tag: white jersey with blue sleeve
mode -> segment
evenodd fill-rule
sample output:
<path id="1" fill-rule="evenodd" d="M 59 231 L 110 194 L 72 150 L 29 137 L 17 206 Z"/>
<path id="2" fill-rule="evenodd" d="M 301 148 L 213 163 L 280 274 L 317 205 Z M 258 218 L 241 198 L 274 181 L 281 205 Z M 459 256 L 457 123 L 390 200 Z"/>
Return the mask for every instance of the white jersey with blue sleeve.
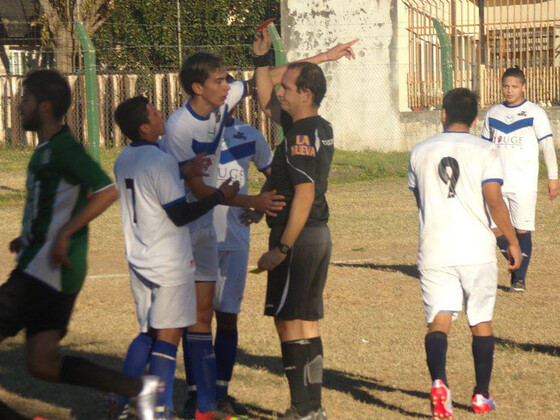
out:
<path id="1" fill-rule="evenodd" d="M 189 230 L 187 226 L 177 227 L 167 215 L 165 208 L 178 202 L 186 200 L 184 187 L 176 160 L 153 143 L 140 141 L 133 143 L 122 150 L 116 161 L 114 170 L 119 192 L 120 206 L 124 234 L 126 257 L 131 268 L 143 277 L 160 286 L 174 286 L 194 281 L 195 264 L 193 258 Z"/>
<path id="2" fill-rule="evenodd" d="M 222 144 L 218 177 L 216 187 L 229 178 L 240 183 L 240 194 L 248 194 L 248 175 L 249 165 L 252 161 L 259 171 L 263 172 L 270 168 L 272 157 L 272 152 L 265 138 L 257 129 L 242 121 L 234 120 L 231 125 L 225 127 L 224 140 Z M 240 215 L 246 210 L 238 207 L 219 205 L 214 209 L 214 224 L 217 236 L 219 250 L 249 250 L 249 227 L 240 222 Z"/>
<path id="3" fill-rule="evenodd" d="M 482 138 L 493 142 L 498 148 L 504 171 L 504 183 L 502 189 L 504 193 L 518 193 L 537 192 L 539 164 L 539 144 L 543 146 L 549 179 L 558 179 L 558 173 L 551 126 L 545 111 L 537 105 L 525 99 L 519 106 L 508 106 L 505 102 L 494 106 L 488 110 L 483 126 Z"/>
<path id="4" fill-rule="evenodd" d="M 173 156 L 180 165 L 192 159 L 197 155 L 204 152 L 211 161 L 208 171 L 208 176 L 203 178 L 205 184 L 212 186 L 216 185 L 223 132 L 228 112 L 245 96 L 247 91 L 246 82 L 238 81 L 230 84 L 230 89 L 224 104 L 217 108 L 207 116 L 198 115 L 192 108 L 189 101 L 170 115 L 166 123 L 166 132 L 160 141 L 160 145 L 163 150 Z M 212 210 L 189 224 L 189 229 L 193 232 L 212 224 Z M 197 201 L 191 192 L 186 186 L 187 198 L 189 202 Z"/>
<path id="5" fill-rule="evenodd" d="M 443 132 L 415 146 L 411 153 L 408 175 L 408 186 L 418 196 L 419 214 L 419 238 L 418 265 L 419 269 L 465 265 L 485 264 L 496 261 L 496 239 L 490 228 L 490 217 L 487 211 L 482 192 L 482 185 L 488 182 L 503 182 L 502 169 L 498 152 L 494 144 L 464 132 Z"/>

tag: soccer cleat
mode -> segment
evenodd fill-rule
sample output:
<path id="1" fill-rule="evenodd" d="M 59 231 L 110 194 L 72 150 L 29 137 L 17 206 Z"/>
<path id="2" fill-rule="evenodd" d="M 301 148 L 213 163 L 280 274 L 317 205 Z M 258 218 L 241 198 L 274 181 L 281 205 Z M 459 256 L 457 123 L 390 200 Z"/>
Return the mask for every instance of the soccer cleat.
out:
<path id="1" fill-rule="evenodd" d="M 523 280 L 517 280 L 513 281 L 509 290 L 510 293 L 522 293 L 526 291 L 525 281 Z"/>
<path id="2" fill-rule="evenodd" d="M 124 397 L 114 394 L 109 394 L 107 402 L 107 410 L 108 412 L 107 416 L 107 420 L 129 420 L 129 405 L 125 401 Z"/>
<path id="3" fill-rule="evenodd" d="M 217 404 L 218 410 L 224 412 L 233 413 L 239 416 L 244 416 L 248 414 L 248 410 L 244 405 L 240 403 L 234 398 L 229 395 L 222 399 L 217 400 Z"/>
<path id="4" fill-rule="evenodd" d="M 171 408 L 170 408 L 166 406 L 157 406 L 155 409 L 155 419 L 158 420 L 174 420 L 175 416 Z"/>
<path id="5" fill-rule="evenodd" d="M 159 377 L 152 375 L 147 375 L 142 377 L 143 385 L 141 392 L 135 397 L 138 418 L 141 420 L 155 420 L 155 408 L 159 386 Z"/>
<path id="6" fill-rule="evenodd" d="M 313 412 L 312 411 L 313 417 L 314 415 L 313 420 L 328 420 L 327 414 L 323 408 L 320 408 Z"/>
<path id="7" fill-rule="evenodd" d="M 283 414 L 277 417 L 277 420 L 314 420 L 318 417 L 315 416 L 315 412 L 311 412 L 303 416 L 299 414 L 294 406 L 292 406 Z"/>
<path id="8" fill-rule="evenodd" d="M 432 414 L 434 419 L 450 419 L 454 417 L 453 412 L 452 399 L 451 392 L 449 389 L 441 379 L 437 379 L 433 382 L 430 396 L 431 400 Z"/>
<path id="9" fill-rule="evenodd" d="M 224 412 L 220 410 L 214 410 L 206 412 L 201 412 L 196 408 L 195 420 L 240 420 L 245 418 L 243 417 L 238 417 L 234 415 Z"/>
<path id="10" fill-rule="evenodd" d="M 486 413 L 492 411 L 496 409 L 496 403 L 491 395 L 487 398 L 480 394 L 474 394 L 472 400 L 472 408 L 475 413 Z"/>

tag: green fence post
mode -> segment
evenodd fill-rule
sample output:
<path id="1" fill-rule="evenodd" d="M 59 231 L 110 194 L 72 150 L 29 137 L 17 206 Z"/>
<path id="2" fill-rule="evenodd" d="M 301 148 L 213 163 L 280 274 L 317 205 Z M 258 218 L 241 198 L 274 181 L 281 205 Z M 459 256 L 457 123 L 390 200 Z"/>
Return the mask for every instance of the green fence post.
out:
<path id="1" fill-rule="evenodd" d="M 287 58 L 282 40 L 274 24 L 269 24 L 268 29 L 271 35 L 275 58 L 275 66 L 281 66 L 286 64 Z M 281 125 L 278 125 L 277 133 L 277 137 L 280 141 L 283 139 L 284 135 Z"/>
<path id="2" fill-rule="evenodd" d="M 86 100 L 87 127 L 88 137 L 88 150 L 93 159 L 100 162 L 99 137 L 99 120 L 98 111 L 97 82 L 95 49 L 85 28 L 81 22 L 74 22 L 74 27 L 78 34 L 80 41 L 83 56 L 85 72 Z"/>
<path id="3" fill-rule="evenodd" d="M 441 49 L 441 60 L 443 88 L 443 95 L 444 95 L 453 88 L 453 69 L 452 48 L 451 43 L 442 25 L 438 20 L 434 18 L 433 22 L 439 41 Z"/>

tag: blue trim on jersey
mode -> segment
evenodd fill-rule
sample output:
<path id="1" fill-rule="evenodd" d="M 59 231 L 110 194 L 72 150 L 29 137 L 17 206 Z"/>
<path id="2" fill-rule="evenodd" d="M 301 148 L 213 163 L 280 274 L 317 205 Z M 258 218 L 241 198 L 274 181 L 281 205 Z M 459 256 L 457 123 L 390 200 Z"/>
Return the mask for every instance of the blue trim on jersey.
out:
<path id="1" fill-rule="evenodd" d="M 209 115 L 205 117 L 198 114 L 194 110 L 191 106 L 190 103 L 190 99 L 186 104 L 186 109 L 190 112 L 193 117 L 201 121 L 204 121 L 209 120 Z"/>
<path id="2" fill-rule="evenodd" d="M 159 144 L 158 143 L 154 143 L 144 140 L 136 140 L 138 141 L 133 141 L 129 144 L 131 147 L 150 146 L 154 146 L 158 148 L 159 148 Z"/>
<path id="3" fill-rule="evenodd" d="M 181 203 L 186 202 L 187 198 L 184 196 L 180 198 L 179 198 L 168 203 L 162 205 L 163 209 L 167 209 Z"/>
<path id="4" fill-rule="evenodd" d="M 410 191 L 414 191 L 413 192 L 418 190 L 418 189 L 417 187 L 413 187 L 409 186 L 408 188 Z"/>
<path id="5" fill-rule="evenodd" d="M 533 126 L 534 118 L 526 118 L 515 122 L 511 124 L 508 124 L 494 118 L 489 118 L 489 123 L 490 127 L 500 131 L 505 134 L 509 134 L 523 128 L 529 127 Z"/>
<path id="6" fill-rule="evenodd" d="M 538 138 L 538 142 L 539 142 L 549 137 L 551 137 L 554 135 L 551 133 L 549 134 L 548 134 L 545 136 L 539 139 Z"/>
<path id="7" fill-rule="evenodd" d="M 506 101 L 502 102 L 502 105 L 506 107 L 507 108 L 516 108 L 522 106 L 526 101 L 527 103 L 527 99 L 524 99 L 520 104 L 512 106 L 508 105 Z"/>
<path id="8" fill-rule="evenodd" d="M 258 170 L 262 173 L 266 172 L 269 168 L 271 168 L 272 165 L 270 164 L 261 169 L 258 168 Z"/>
<path id="9" fill-rule="evenodd" d="M 245 98 L 247 95 L 247 90 L 248 92 L 247 86 L 248 88 L 248 83 L 247 81 L 243 81 L 243 91 L 242 98 Z"/>
<path id="10" fill-rule="evenodd" d="M 481 185 L 483 185 L 490 182 L 497 182 L 501 185 L 503 185 L 503 179 L 499 178 L 491 178 L 482 181 Z"/>
<path id="11" fill-rule="evenodd" d="M 220 164 L 224 164 L 250 156 L 254 155 L 256 150 L 256 142 L 252 141 L 241 144 L 222 151 L 220 159 Z"/>
<path id="12" fill-rule="evenodd" d="M 481 138 L 487 141 L 492 141 L 492 139 L 490 138 L 484 137 L 486 136 L 481 136 Z"/>
<path id="13" fill-rule="evenodd" d="M 184 161 L 178 162 L 178 164 L 179 168 L 180 168 L 189 162 L 191 160 L 186 160 Z M 179 170 L 180 178 L 180 180 L 185 180 L 185 177 L 181 170 Z"/>
<path id="14" fill-rule="evenodd" d="M 221 118 L 220 127 L 216 136 L 212 142 L 201 142 L 194 139 L 192 141 L 192 149 L 195 154 L 205 153 L 208 155 L 215 155 L 221 139 L 223 130 L 225 125 L 225 118 Z M 227 116 L 229 110 L 226 104 L 223 115 Z"/>

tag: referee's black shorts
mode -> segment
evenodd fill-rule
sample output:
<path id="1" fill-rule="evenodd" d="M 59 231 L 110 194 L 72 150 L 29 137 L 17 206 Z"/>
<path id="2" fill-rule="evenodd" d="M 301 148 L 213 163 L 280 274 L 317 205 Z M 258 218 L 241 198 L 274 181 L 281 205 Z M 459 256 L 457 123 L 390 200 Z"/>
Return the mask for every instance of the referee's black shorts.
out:
<path id="1" fill-rule="evenodd" d="M 15 268 L 10 275 L 9 279 L 0 286 L 0 335 L 5 337 L 14 336 L 22 329 L 26 329 L 26 337 L 28 338 L 38 333 L 53 330 L 59 330 L 62 338 L 66 333 L 76 298 L 78 294 L 68 294 L 57 291 L 45 283 Z"/>
<path id="2" fill-rule="evenodd" d="M 323 292 L 326 282 L 332 247 L 330 232 L 327 225 L 304 227 L 296 242 L 284 261 L 273 270 L 268 273 L 268 278 L 265 308 L 265 315 L 287 320 L 296 319 L 314 321 L 323 318 Z M 280 226 L 272 228 L 269 239 L 269 249 L 274 248 L 278 243 L 285 227 Z"/>

